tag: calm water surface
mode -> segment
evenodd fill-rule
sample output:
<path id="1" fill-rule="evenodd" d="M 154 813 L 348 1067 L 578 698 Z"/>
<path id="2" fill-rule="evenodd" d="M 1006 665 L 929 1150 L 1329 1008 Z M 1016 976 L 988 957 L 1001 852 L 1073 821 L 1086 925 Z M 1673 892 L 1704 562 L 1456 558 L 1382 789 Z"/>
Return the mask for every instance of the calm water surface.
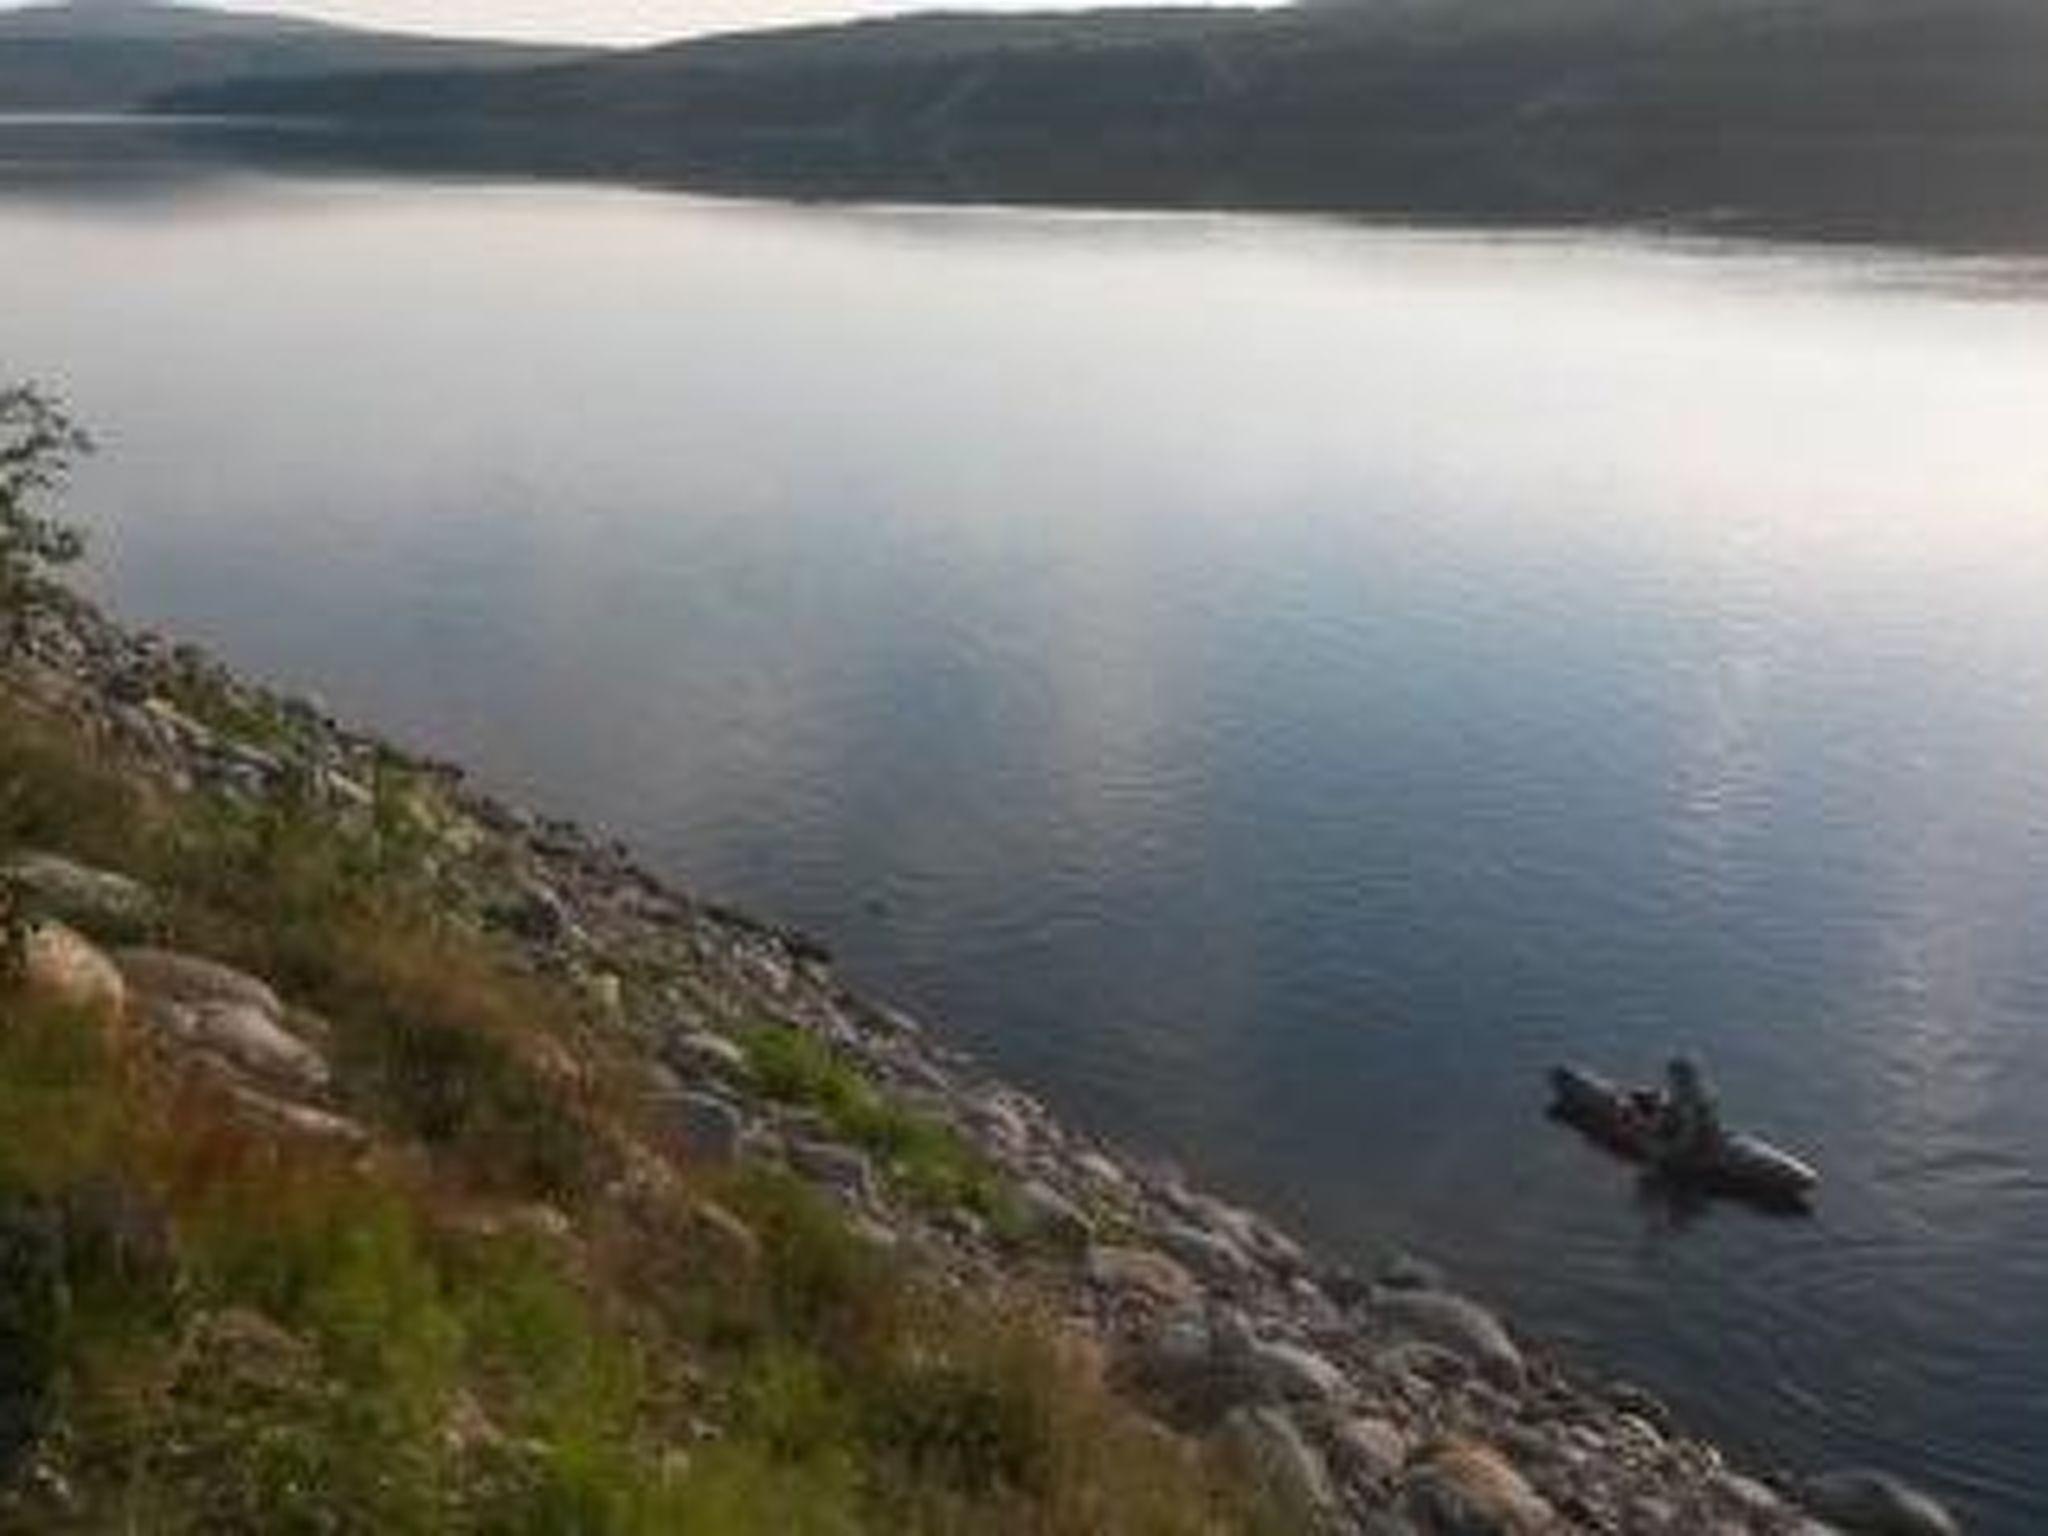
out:
<path id="1" fill-rule="evenodd" d="M 1992 1534 L 2048 1529 L 2048 584 L 2048 279 L 2024 268 L 1599 239 L 1488 239 L 1242 219 L 803 210 L 607 190 L 21 169 L 0 190 L 0 369 L 60 382 L 106 443 L 75 498 L 100 532 L 97 584 L 119 605 L 477 768 L 493 786 L 626 833 L 677 876 L 818 930 L 857 977 L 925 1013 L 1085 1122 L 1138 1150 L 1175 1155 L 1362 1263 L 1399 1246 L 1434 1256 L 1528 1327 L 1667 1394 L 1698 1423 L 1769 1463 L 1883 1462 L 1934 1484 Z M 1539 1117 L 1540 1072 L 1559 1057 L 1645 1075 L 1679 1043 L 1707 1053 L 1734 1117 L 1815 1154 L 1832 1179 L 1817 1220 L 1787 1225 L 1724 1209 L 1681 1227 L 1636 1202 L 1630 1179 Z"/>

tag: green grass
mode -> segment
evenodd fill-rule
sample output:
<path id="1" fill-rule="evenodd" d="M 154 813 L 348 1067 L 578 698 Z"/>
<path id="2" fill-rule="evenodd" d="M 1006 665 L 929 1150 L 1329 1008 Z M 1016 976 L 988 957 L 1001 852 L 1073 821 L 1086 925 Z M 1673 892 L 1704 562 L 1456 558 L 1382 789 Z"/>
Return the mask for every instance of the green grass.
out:
<path id="1" fill-rule="evenodd" d="M 889 1101 L 825 1043 L 814 1036 L 788 1026 L 763 1024 L 744 1031 L 740 1037 L 756 1085 L 765 1095 L 789 1105 L 815 1110 L 837 1134 L 874 1155 L 895 1187 L 920 1206 L 938 1211 L 955 1206 L 975 1213 L 1001 1234 L 1021 1238 L 1025 1224 L 1016 1202 L 998 1172 L 956 1132 L 938 1120 Z"/>
<path id="2" fill-rule="evenodd" d="M 341 1108 L 379 1133 L 366 1157 L 309 1149 L 243 1127 L 213 1094 L 170 1078 L 130 1039 L 0 992 L 0 1404 L 0 1533 L 531 1533 L 540 1536 L 928 1533 L 1033 1536 L 1206 1533 L 1244 1528 L 1238 1499 L 1207 1465 L 1135 1418 L 1026 1299 L 961 1293 L 862 1241 L 827 1202 L 788 1176 L 754 1168 L 716 1178 L 660 1162 L 642 1098 L 643 1049 L 561 986 L 519 968 L 444 886 L 418 816 L 333 821 L 310 803 L 255 809 L 145 789 L 71 728 L 0 696 L 0 851 L 42 848 L 138 876 L 161 898 L 161 940 L 246 967 L 328 1023 Z M 892 1105 L 817 1040 L 766 1027 L 744 1037 L 758 1086 L 870 1151 L 909 1199 L 1009 1219 L 1001 1178 L 945 1126 Z M 759 1252 L 709 1242 L 692 1213 L 712 1199 L 743 1222 Z M 57 1470 L 74 1491 L 69 1508 L 41 1502 L 19 1480 L 32 1459 Z M 518 1221 L 539 1202 L 569 1220 Z M 658 1164 L 635 1193 L 625 1170 Z"/>

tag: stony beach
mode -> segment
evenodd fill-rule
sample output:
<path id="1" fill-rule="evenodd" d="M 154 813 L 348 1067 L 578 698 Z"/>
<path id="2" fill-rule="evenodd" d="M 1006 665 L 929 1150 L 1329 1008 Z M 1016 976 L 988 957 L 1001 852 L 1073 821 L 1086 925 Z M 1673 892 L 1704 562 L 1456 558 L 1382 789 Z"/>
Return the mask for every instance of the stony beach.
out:
<path id="1" fill-rule="evenodd" d="M 1569 1367 L 1426 1263 L 1392 1254 L 1364 1273 L 1328 1261 L 1257 1214 L 1216 1198 L 1185 1173 L 1075 1132 L 1053 1109 L 949 1047 L 943 1021 L 920 1022 L 840 984 L 823 943 L 673 888 L 613 841 L 483 794 L 461 772 L 333 720 L 318 702 L 281 696 L 164 637 L 127 630 L 78 598 L 53 593 L 7 637 L 0 686 L 81 728 L 159 789 L 256 803 L 287 796 L 341 822 L 390 814 L 373 785 L 405 782 L 404 823 L 450 907 L 503 936 L 525 967 L 572 982 L 611 1023 L 651 1046 L 645 1093 L 694 1160 L 783 1164 L 830 1194 L 869 1240 L 964 1289 L 1023 1284 L 1042 1297 L 1124 1393 L 1173 1430 L 1226 1443 L 1325 1536 L 1450 1536 L 1574 1531 L 1626 1536 L 1825 1536 L 1826 1531 L 1943 1534 L 1958 1526 L 1922 1495 L 1878 1473 L 1740 1467 L 1687 1429 L 1648 1390 Z M 111 958 L 140 1018 L 174 1048 L 206 1059 L 250 1116 L 300 1135 L 344 1142 L 367 1135 L 330 1101 L 319 1037 L 269 985 L 191 956 L 136 949 Z M 764 1093 L 737 1036 L 764 1023 L 822 1046 L 888 1101 L 948 1125 L 999 1170 L 1006 1192 L 1001 1214 L 900 1199 L 886 1162 L 817 1110 Z M 44 910 L 146 918 L 150 893 L 112 872 L 29 855 L 5 873 Z M 43 964 L 89 971 L 103 960 L 56 926 L 40 937 Z"/>

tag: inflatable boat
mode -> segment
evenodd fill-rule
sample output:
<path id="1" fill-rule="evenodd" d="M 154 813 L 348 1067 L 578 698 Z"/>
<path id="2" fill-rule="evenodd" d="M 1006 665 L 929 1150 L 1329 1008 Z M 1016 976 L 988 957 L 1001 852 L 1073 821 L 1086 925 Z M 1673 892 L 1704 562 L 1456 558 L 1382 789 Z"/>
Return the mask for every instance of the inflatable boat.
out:
<path id="1" fill-rule="evenodd" d="M 1804 1210 L 1820 1181 L 1818 1172 L 1803 1160 L 1750 1134 L 1728 1133 L 1712 1159 L 1680 1166 L 1657 1166 L 1658 1175 L 1707 1193 L 1722 1195 L 1780 1209 Z M 1553 1100 L 1550 1113 L 1625 1159 L 1655 1165 L 1650 1136 L 1659 1097 L 1655 1090 L 1624 1088 L 1580 1069 L 1563 1065 L 1551 1073 Z"/>

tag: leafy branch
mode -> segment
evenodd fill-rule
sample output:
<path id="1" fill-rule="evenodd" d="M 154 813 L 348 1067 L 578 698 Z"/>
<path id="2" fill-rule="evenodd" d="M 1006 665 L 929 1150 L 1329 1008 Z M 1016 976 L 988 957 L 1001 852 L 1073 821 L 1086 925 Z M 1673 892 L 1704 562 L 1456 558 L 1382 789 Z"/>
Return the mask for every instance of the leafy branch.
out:
<path id="1" fill-rule="evenodd" d="M 84 536 L 77 528 L 39 510 L 38 503 L 65 483 L 76 461 L 92 451 L 92 441 L 52 396 L 32 385 L 0 386 L 0 602 L 15 596 L 46 569 L 75 562 L 84 552 Z"/>

